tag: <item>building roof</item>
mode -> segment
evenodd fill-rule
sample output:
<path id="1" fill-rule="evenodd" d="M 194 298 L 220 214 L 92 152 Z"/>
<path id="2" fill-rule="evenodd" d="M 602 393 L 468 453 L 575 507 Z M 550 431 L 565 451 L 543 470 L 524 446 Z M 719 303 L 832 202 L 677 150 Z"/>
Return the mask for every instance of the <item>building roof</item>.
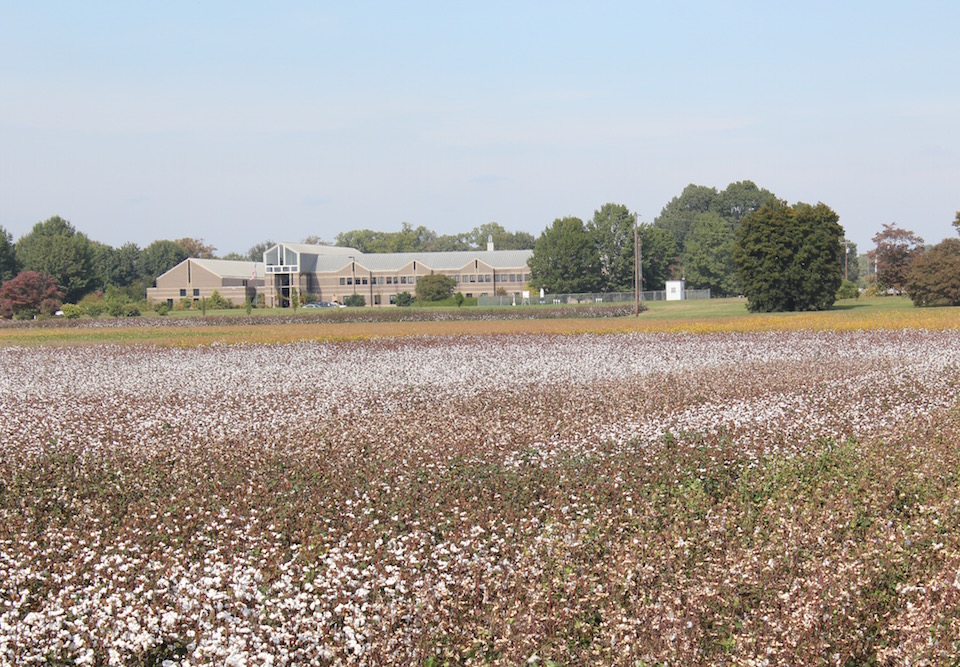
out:
<path id="1" fill-rule="evenodd" d="M 313 255 L 316 259 L 316 271 L 321 272 L 338 271 L 349 265 L 354 260 L 360 268 L 375 271 L 398 271 L 415 261 L 428 269 L 440 271 L 449 270 L 458 270 L 477 260 L 495 269 L 521 268 L 525 266 L 533 250 L 483 250 L 432 252 L 381 253 L 363 253 L 353 248 L 330 246 L 282 243 L 278 244 L 296 252 L 300 255 Z"/>
<path id="2" fill-rule="evenodd" d="M 189 258 L 175 267 L 171 268 L 168 272 L 173 270 L 185 262 L 189 262 L 194 265 L 222 278 L 250 279 L 255 271 L 257 276 L 261 278 L 265 276 L 265 266 L 263 262 L 214 259 Z"/>

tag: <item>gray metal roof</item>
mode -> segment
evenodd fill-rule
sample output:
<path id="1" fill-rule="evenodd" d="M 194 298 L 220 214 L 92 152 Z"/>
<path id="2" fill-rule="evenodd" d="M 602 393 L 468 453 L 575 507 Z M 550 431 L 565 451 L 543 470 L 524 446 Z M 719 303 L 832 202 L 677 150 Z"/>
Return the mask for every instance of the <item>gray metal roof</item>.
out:
<path id="1" fill-rule="evenodd" d="M 225 278 L 250 279 L 255 269 L 258 278 L 264 277 L 265 273 L 264 262 L 258 262 L 233 260 L 211 259 L 189 258 L 187 261 L 208 271 L 220 277 Z"/>
<path id="2" fill-rule="evenodd" d="M 349 265 L 351 261 L 356 261 L 358 267 L 374 271 L 398 271 L 415 261 L 423 266 L 424 270 L 447 271 L 461 270 L 471 264 L 476 260 L 495 269 L 516 269 L 526 266 L 532 250 L 517 250 L 426 252 L 394 253 L 361 253 L 355 249 L 332 246 L 319 246 L 285 243 L 281 244 L 299 253 L 304 264 L 303 255 L 312 255 L 316 257 L 316 271 L 321 272 L 338 271 Z"/>

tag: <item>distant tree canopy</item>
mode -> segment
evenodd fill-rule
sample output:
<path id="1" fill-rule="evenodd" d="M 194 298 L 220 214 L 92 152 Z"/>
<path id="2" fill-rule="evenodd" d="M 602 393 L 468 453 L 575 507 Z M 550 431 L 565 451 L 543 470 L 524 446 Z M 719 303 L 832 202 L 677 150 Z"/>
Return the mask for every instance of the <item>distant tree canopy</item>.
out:
<path id="1" fill-rule="evenodd" d="M 195 258 L 210 259 L 215 258 L 215 254 L 216 248 L 200 239 L 187 237 L 174 240 L 174 242 L 182 247 L 187 253 L 188 257 Z"/>
<path id="2" fill-rule="evenodd" d="M 43 273 L 49 276 L 63 291 L 67 300 L 74 301 L 80 298 L 96 285 L 94 270 L 94 249 L 89 239 L 83 234 L 79 232 L 66 220 L 58 216 L 54 216 L 45 221 L 36 223 L 30 232 L 19 239 L 16 244 L 16 254 L 18 262 L 23 270 Z"/>
<path id="3" fill-rule="evenodd" d="M 496 250 L 519 249 L 528 249 L 534 247 L 535 239 L 531 234 L 524 232 L 509 232 L 496 222 L 484 224 L 467 233 L 440 236 L 423 226 L 414 227 L 408 223 L 404 222 L 399 232 L 385 232 L 362 229 L 343 232 L 336 236 L 336 246 L 351 247 L 365 253 L 461 251 L 476 250 L 486 250 L 488 241 L 491 235 Z"/>
<path id="4" fill-rule="evenodd" d="M 915 257 L 908 271 L 905 287 L 908 294 L 915 306 L 960 306 L 960 239 L 948 238 L 927 251 Z"/>
<path id="5" fill-rule="evenodd" d="M 843 230 L 834 211 L 822 203 L 815 206 L 798 202 L 794 207 L 778 201 L 766 204 L 744 218 L 739 228 L 734 249 L 734 262 L 743 292 L 748 300 L 748 309 L 752 312 L 769 312 L 823 310 L 833 305 L 842 280 L 841 258 Z"/>
<path id="6" fill-rule="evenodd" d="M 877 286 L 881 291 L 894 290 L 899 294 L 904 290 L 910 266 L 915 257 L 922 253 L 924 249 L 924 240 L 910 230 L 898 228 L 895 223 L 883 224 L 883 230 L 875 235 L 872 239 L 876 245 L 872 253 L 876 268 L 876 276 Z"/>

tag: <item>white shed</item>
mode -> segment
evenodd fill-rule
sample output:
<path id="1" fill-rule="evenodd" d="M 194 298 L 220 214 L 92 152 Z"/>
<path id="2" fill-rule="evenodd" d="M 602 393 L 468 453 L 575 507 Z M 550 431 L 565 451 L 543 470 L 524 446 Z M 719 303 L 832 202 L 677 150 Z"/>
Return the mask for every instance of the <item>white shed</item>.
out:
<path id="1" fill-rule="evenodd" d="M 666 281 L 666 294 L 665 299 L 669 301 L 672 300 L 683 300 L 685 297 L 684 293 L 685 291 L 685 280 L 673 280 L 671 281 Z"/>

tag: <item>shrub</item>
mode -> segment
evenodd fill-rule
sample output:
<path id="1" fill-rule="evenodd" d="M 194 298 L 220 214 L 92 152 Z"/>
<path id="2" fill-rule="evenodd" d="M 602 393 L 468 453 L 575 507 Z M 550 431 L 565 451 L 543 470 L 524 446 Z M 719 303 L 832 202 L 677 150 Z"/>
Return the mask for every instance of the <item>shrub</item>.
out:
<path id="1" fill-rule="evenodd" d="M 31 319 L 39 314 L 46 315 L 53 315 L 60 307 L 64 295 L 52 278 L 48 275 L 40 272 L 30 271 L 22 271 L 15 277 L 4 282 L 0 288 L 0 316 L 7 318 L 22 319 Z"/>
<path id="2" fill-rule="evenodd" d="M 452 296 L 457 283 L 452 277 L 440 274 L 431 274 L 418 278 L 415 290 L 418 300 L 432 302 L 441 301 L 449 298 Z"/>
<path id="3" fill-rule="evenodd" d="M 212 294 L 206 299 L 207 307 L 211 309 L 218 310 L 230 309 L 234 306 L 230 301 L 225 298 L 215 289 Z"/>
<path id="4" fill-rule="evenodd" d="M 171 309 L 170 305 L 166 302 L 159 302 L 153 305 L 154 312 L 159 316 L 165 316 L 169 313 Z"/>
<path id="5" fill-rule="evenodd" d="M 414 301 L 414 297 L 410 293 L 405 291 L 397 294 L 395 301 L 396 305 L 400 307 L 408 307 L 412 305 Z"/>
<path id="6" fill-rule="evenodd" d="M 343 298 L 343 305 L 350 307 L 361 307 L 365 306 L 365 299 L 363 295 L 356 294 L 352 294 L 347 296 Z"/>
<path id="7" fill-rule="evenodd" d="M 84 309 L 80 306 L 76 304 L 63 304 L 61 307 L 64 317 L 68 319 L 77 319 L 84 313 Z"/>
<path id="8" fill-rule="evenodd" d="M 122 316 L 127 317 L 137 317 L 141 315 L 141 311 L 139 306 L 134 303 L 127 303 L 123 305 Z"/>
<path id="9" fill-rule="evenodd" d="M 837 292 L 836 296 L 837 300 L 842 299 L 859 298 L 860 293 L 856 284 L 848 280 L 843 280 L 840 287 Z"/>

